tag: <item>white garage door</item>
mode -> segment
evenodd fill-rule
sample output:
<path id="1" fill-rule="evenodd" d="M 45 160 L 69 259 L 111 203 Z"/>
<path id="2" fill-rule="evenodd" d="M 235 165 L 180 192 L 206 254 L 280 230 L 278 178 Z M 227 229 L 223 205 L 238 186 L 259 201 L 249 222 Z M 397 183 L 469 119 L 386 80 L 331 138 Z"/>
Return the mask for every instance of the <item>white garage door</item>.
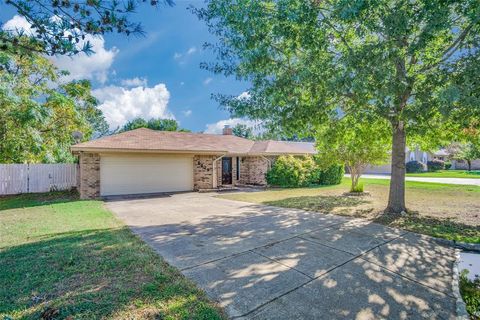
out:
<path id="1" fill-rule="evenodd" d="M 164 155 L 102 155 L 100 169 L 100 192 L 101 196 L 166 192 L 187 191 L 193 189 L 193 158 L 188 156 Z"/>

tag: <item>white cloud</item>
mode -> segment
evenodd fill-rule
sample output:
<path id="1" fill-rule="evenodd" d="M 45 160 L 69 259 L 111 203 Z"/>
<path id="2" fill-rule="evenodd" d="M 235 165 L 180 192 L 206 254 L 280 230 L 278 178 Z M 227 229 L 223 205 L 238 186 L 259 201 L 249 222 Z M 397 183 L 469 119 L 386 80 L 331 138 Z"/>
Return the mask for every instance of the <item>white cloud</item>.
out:
<path id="1" fill-rule="evenodd" d="M 181 113 L 183 113 L 185 117 L 189 117 L 192 113 L 192 110 L 185 110 Z"/>
<path id="2" fill-rule="evenodd" d="M 115 46 L 110 49 L 105 49 L 105 39 L 101 36 L 94 37 L 90 35 L 86 35 L 85 42 L 89 41 L 92 46 L 94 53 L 88 55 L 84 53 L 80 53 L 72 57 L 64 56 L 51 57 L 52 62 L 60 69 L 70 71 L 69 75 L 65 77 L 66 81 L 82 79 L 96 80 L 104 84 L 108 79 L 108 74 L 115 57 L 119 51 Z M 83 46 L 82 40 L 78 45 Z"/>
<path id="3" fill-rule="evenodd" d="M 179 60 L 183 55 L 181 53 L 175 52 L 173 57 L 175 60 Z"/>
<path id="4" fill-rule="evenodd" d="M 206 85 L 210 84 L 213 80 L 211 77 L 209 77 L 207 78 L 203 81 L 204 86 L 205 85 Z"/>
<path id="5" fill-rule="evenodd" d="M 187 61 L 188 57 L 192 55 L 198 51 L 196 47 L 194 46 L 192 46 L 186 51 L 182 53 L 180 52 L 175 52 L 173 56 L 174 60 L 178 61 L 181 64 L 185 64 Z"/>
<path id="6" fill-rule="evenodd" d="M 158 84 L 153 87 L 145 87 L 141 86 L 132 88 L 127 88 L 116 86 L 109 86 L 99 89 L 93 90 L 93 95 L 102 103 L 99 107 L 103 112 L 107 121 L 112 129 L 114 129 L 137 117 L 141 117 L 146 119 L 155 118 L 165 118 L 174 119 L 173 115 L 167 108 L 170 96 L 169 92 L 164 84 Z"/>
<path id="7" fill-rule="evenodd" d="M 247 119 L 237 118 L 229 118 L 231 119 L 221 120 L 215 123 L 207 124 L 206 127 L 205 133 L 214 134 L 221 134 L 223 129 L 225 125 L 229 125 L 233 127 L 238 124 L 244 124 L 254 129 L 254 132 L 258 132 L 261 131 L 260 124 L 258 121 L 251 120 Z"/>
<path id="8" fill-rule="evenodd" d="M 106 82 L 108 78 L 108 73 L 113 61 L 119 50 L 114 47 L 110 49 L 105 49 L 105 39 L 101 36 L 86 35 L 85 40 L 81 40 L 78 44 L 79 49 L 88 41 L 91 45 L 94 52 L 89 55 L 84 53 L 80 53 L 72 57 L 64 56 L 48 57 L 59 69 L 68 71 L 70 74 L 62 79 L 67 81 L 83 79 L 96 80 L 102 83 Z M 8 30 L 14 32 L 21 30 L 28 34 L 33 34 L 33 30 L 29 22 L 23 17 L 16 15 L 2 26 L 2 30 Z"/>
<path id="9" fill-rule="evenodd" d="M 14 17 L 3 24 L 2 28 L 3 30 L 11 32 L 17 34 L 22 31 L 26 34 L 30 35 L 33 34 L 33 30 L 30 23 L 23 17 L 18 15 L 15 15 Z"/>
<path id="10" fill-rule="evenodd" d="M 251 97 L 250 93 L 246 91 L 243 92 L 239 95 L 237 97 L 238 100 L 249 100 Z"/>
<path id="11" fill-rule="evenodd" d="M 183 82 L 180 82 L 181 87 L 182 86 L 186 83 L 182 81 Z"/>
<path id="12" fill-rule="evenodd" d="M 136 77 L 134 78 L 121 80 L 121 84 L 122 86 L 131 87 L 143 86 L 147 86 L 147 80 L 146 78 L 142 78 Z"/>

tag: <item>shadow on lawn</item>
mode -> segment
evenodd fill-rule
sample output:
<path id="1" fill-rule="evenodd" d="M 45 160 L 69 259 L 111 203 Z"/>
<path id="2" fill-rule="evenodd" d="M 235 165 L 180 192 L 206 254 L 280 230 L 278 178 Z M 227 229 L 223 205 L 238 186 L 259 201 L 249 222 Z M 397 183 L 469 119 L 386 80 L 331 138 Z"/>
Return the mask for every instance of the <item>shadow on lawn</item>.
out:
<path id="1" fill-rule="evenodd" d="M 308 196 L 292 197 L 284 199 L 263 202 L 263 204 L 268 205 L 289 208 L 295 208 L 309 211 L 313 211 L 325 213 L 329 213 L 333 211 L 339 211 L 337 213 L 342 213 L 350 212 L 352 208 L 354 208 L 360 205 L 369 203 L 371 202 L 359 197 L 339 196 L 319 196 Z M 355 210 L 356 215 L 361 215 L 361 210 Z"/>
<path id="2" fill-rule="evenodd" d="M 121 318 L 142 319 L 162 319 L 166 317 L 176 317 L 187 310 L 197 315 L 202 314 L 206 318 L 218 319 L 218 313 L 189 281 L 185 280 L 177 270 L 168 265 L 126 228 L 119 229 L 89 230 L 52 235 L 45 240 L 12 247 L 0 251 L 0 317 L 8 315 L 24 319 L 40 319 L 41 315 L 48 307 L 60 313 L 53 319 L 64 319 L 71 315 L 77 319 Z"/>
<path id="3" fill-rule="evenodd" d="M 387 214 L 382 214 L 375 218 L 374 221 L 375 222 L 390 226 L 397 227 L 410 231 L 429 235 L 435 237 L 462 242 L 473 243 L 480 243 L 480 226 L 474 226 L 456 222 L 451 219 L 442 219 L 426 216 L 420 216 L 418 213 L 414 212 L 404 216 Z"/>

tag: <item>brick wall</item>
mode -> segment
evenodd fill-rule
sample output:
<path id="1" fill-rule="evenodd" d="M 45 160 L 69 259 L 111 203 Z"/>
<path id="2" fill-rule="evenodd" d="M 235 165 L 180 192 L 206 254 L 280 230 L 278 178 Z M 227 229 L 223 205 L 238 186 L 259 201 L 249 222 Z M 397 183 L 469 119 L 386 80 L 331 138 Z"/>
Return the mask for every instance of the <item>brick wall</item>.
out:
<path id="1" fill-rule="evenodd" d="M 256 156 L 254 157 L 243 157 L 240 166 L 240 183 L 245 184 L 250 184 L 265 185 L 267 184 L 265 175 L 269 168 L 269 162 L 263 157 Z M 274 160 L 275 162 L 276 157 L 267 157 L 273 165 Z"/>
<path id="2" fill-rule="evenodd" d="M 198 155 L 193 157 L 194 165 L 194 190 L 205 189 L 213 189 L 213 178 L 214 180 L 213 174 L 214 170 L 213 169 L 213 162 L 216 157 L 214 156 L 208 156 Z"/>
<path id="3" fill-rule="evenodd" d="M 81 153 L 79 157 L 80 168 L 79 191 L 81 199 L 94 199 L 100 197 L 100 158 L 99 154 L 91 153 Z"/>

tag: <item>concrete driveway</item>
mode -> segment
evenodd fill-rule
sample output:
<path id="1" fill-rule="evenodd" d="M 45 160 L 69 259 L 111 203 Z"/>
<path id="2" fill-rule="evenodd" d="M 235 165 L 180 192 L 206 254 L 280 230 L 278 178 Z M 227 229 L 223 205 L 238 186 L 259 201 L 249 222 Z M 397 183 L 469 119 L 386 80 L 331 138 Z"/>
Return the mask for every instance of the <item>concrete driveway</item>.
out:
<path id="1" fill-rule="evenodd" d="M 107 206 L 172 265 L 178 268 L 207 292 L 210 297 L 224 307 L 230 318 L 249 319 L 455 319 L 456 299 L 452 288 L 455 251 L 436 243 L 433 239 L 367 222 L 363 220 L 283 208 L 258 205 L 216 198 L 211 194 L 186 193 L 156 198 L 106 202 Z"/>

